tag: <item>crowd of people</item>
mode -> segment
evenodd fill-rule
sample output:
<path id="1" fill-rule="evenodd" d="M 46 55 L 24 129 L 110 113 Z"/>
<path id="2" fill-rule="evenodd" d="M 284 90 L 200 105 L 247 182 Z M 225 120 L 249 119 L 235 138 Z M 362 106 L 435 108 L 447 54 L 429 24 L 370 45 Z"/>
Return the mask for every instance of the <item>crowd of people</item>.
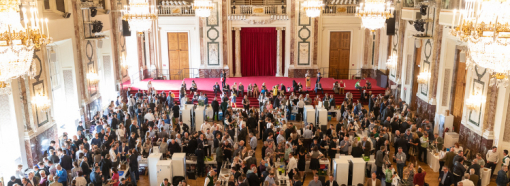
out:
<path id="1" fill-rule="evenodd" d="M 333 95 L 324 94 L 322 99 L 319 93 L 313 100 L 305 91 L 309 85 L 309 77 L 304 90 L 301 84 L 295 82 L 288 88 L 283 84 L 268 88 L 264 83 L 260 86 L 248 84 L 246 92 L 242 83 L 229 86 L 225 81 L 226 75 L 223 71 L 220 86 L 217 82 L 213 88 L 215 96 L 210 105 L 214 112 L 213 117 L 203 123 L 183 123 L 180 113 L 181 106 L 186 103 L 190 104 L 209 105 L 207 95 L 200 93 L 194 80 L 189 90 L 183 80 L 177 99 L 172 92 L 159 92 L 149 83 L 144 91 L 139 90 L 134 94 L 128 89 L 125 100 L 119 97 L 92 118 L 89 130 L 80 122 L 75 136 L 64 133 L 58 142 L 52 141 L 42 160 L 27 173 L 20 169 L 7 185 L 40 186 L 70 185 L 75 186 L 111 184 L 115 186 L 126 185 L 136 186 L 139 179 L 138 158 L 148 156 L 156 146 L 166 159 L 175 153 L 184 152 L 197 158 L 196 175 L 205 178 L 204 186 L 223 185 L 218 175 L 225 163 L 231 165 L 231 174 L 228 186 L 272 186 L 279 185 L 276 165 L 284 164 L 286 174 L 293 186 L 301 186 L 305 180 L 306 163 L 310 161 L 308 169 L 313 172 L 309 186 L 322 186 L 319 176 L 320 160 L 329 158 L 331 164 L 337 153 L 359 157 L 374 156 L 375 162 L 369 169 L 369 177 L 364 184 L 373 186 L 386 185 L 413 185 L 424 186 L 427 173 L 417 162 L 427 162 L 428 149 L 434 149 L 440 153 L 441 174 L 438 178 L 440 185 L 480 185 L 480 167 L 489 167 L 494 170 L 500 159 L 495 148 L 488 152 L 485 161 L 479 153 L 468 168 L 464 165 L 465 157 L 461 146 L 445 147 L 443 138 L 433 131 L 433 126 L 428 120 L 419 118 L 413 115 L 407 103 L 399 99 L 394 99 L 390 90 L 383 95 L 374 95 L 365 92 L 371 85 L 355 87 L 362 91 L 362 101 L 353 99 L 352 93 L 345 91 L 345 84 L 340 81 L 333 84 L 334 94 L 346 96 L 338 107 Z M 331 121 L 325 130 L 311 123 L 302 122 L 304 105 L 340 110 L 340 121 Z M 498 186 L 508 184 L 507 168 L 509 160 L 505 149 L 502 170 L 498 172 L 497 180 Z M 119 179 L 118 171 L 129 165 L 128 177 Z M 205 166 L 205 157 L 213 159 L 217 162 L 216 168 Z M 259 108 L 252 107 L 248 97 L 258 97 Z M 325 185 L 337 186 L 334 176 L 330 175 Z M 319 77 L 316 82 L 315 92 L 321 91 Z M 238 95 L 242 97 L 242 108 L 236 105 Z M 256 152 L 261 147 L 261 159 L 257 159 Z M 187 186 L 185 181 L 173 185 Z M 167 179 L 160 185 L 171 185 Z M 296 119 L 291 120 L 291 115 L 296 115 Z M 393 147 L 395 153 L 389 153 Z M 194 95 L 189 100 L 188 94 Z"/>

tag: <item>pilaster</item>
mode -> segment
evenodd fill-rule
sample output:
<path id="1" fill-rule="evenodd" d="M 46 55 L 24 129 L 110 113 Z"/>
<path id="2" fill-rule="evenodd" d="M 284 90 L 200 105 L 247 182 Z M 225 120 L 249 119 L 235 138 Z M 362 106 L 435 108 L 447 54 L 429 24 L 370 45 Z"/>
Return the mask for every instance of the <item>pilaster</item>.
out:
<path id="1" fill-rule="evenodd" d="M 240 77 L 242 76 L 241 71 L 241 48 L 240 43 L 241 45 L 240 38 L 240 32 L 241 28 L 234 28 L 235 32 L 235 60 L 236 68 L 235 77 Z"/>
<path id="2" fill-rule="evenodd" d="M 276 58 L 277 66 L 277 71 L 275 76 L 277 77 L 281 77 L 282 75 L 282 39 L 281 41 L 282 35 L 282 29 L 281 27 L 277 27 L 276 29 L 277 31 L 277 60 Z"/>

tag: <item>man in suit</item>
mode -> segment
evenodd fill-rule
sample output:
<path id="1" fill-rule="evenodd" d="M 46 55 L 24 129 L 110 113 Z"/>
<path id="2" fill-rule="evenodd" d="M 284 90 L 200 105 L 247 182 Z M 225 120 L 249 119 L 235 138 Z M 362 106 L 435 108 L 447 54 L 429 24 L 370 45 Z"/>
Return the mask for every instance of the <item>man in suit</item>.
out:
<path id="1" fill-rule="evenodd" d="M 365 136 L 364 138 L 363 136 L 363 139 L 361 143 L 362 148 L 364 152 L 365 157 L 366 156 L 368 156 L 372 153 L 369 152 L 371 152 L 372 144 L 366 139 L 369 139 Z"/>
<path id="2" fill-rule="evenodd" d="M 67 172 L 71 171 L 72 167 L 72 164 L 73 162 L 71 157 L 62 152 L 62 149 L 58 149 L 58 153 L 60 156 L 60 164 Z"/>
<path id="3" fill-rule="evenodd" d="M 441 171 L 438 180 L 439 182 L 439 186 L 449 186 L 453 184 L 454 184 L 453 178 L 453 174 L 450 172 L 448 167 L 443 167 L 443 171 Z"/>
<path id="4" fill-rule="evenodd" d="M 136 150 L 137 149 L 131 149 L 129 154 L 130 156 L 129 158 L 130 174 L 132 185 L 135 186 L 137 185 L 137 180 L 139 179 L 138 162 L 138 155 L 139 155 Z"/>
<path id="5" fill-rule="evenodd" d="M 330 105 L 329 103 L 330 108 L 333 108 L 333 110 L 336 106 L 336 104 L 333 94 L 331 94 L 329 99 Z"/>
<path id="6" fill-rule="evenodd" d="M 315 90 L 314 90 L 317 95 L 318 90 L 319 91 L 321 91 L 323 95 L 324 93 L 322 86 L 320 82 L 317 82 L 315 86 Z"/>
<path id="7" fill-rule="evenodd" d="M 280 89 L 285 95 L 286 91 L 286 87 L 282 82 L 280 86 L 282 88 Z"/>
<path id="8" fill-rule="evenodd" d="M 385 146 L 380 146 L 380 150 L 376 152 L 375 162 L 377 169 L 377 175 L 380 177 L 384 177 L 384 173 L 383 172 L 382 167 L 384 163 L 384 158 L 385 150 L 386 150 Z"/>
<path id="9" fill-rule="evenodd" d="M 478 185 L 479 180 L 480 180 L 478 175 L 475 174 L 475 169 L 469 169 L 469 173 L 470 175 L 469 180 L 471 180 L 474 184 L 475 186 Z"/>
<path id="10" fill-rule="evenodd" d="M 365 186 L 381 186 L 381 182 L 378 178 L 377 180 L 377 177 L 375 172 L 373 172 L 370 179 L 369 177 L 365 183 Z"/>
<path id="11" fill-rule="evenodd" d="M 478 175 L 479 178 L 480 176 L 480 170 L 481 166 L 478 162 L 478 159 L 474 158 L 476 159 L 472 160 L 472 163 L 470 167 L 469 165 L 469 170 L 474 170 L 475 172 L 474 174 Z M 476 185 L 476 182 L 475 183 Z"/>
<path id="12" fill-rule="evenodd" d="M 329 179 L 330 180 L 326 181 L 325 186 L 339 186 L 338 184 L 334 179 L 333 175 L 329 175 Z"/>
<path id="13" fill-rule="evenodd" d="M 442 150 L 443 149 L 444 139 L 441 137 L 440 137 L 438 133 L 434 133 L 434 139 L 435 137 L 434 143 L 436 146 L 438 151 Z"/>
<path id="14" fill-rule="evenodd" d="M 219 119 L 219 102 L 218 102 L 216 97 L 214 97 L 213 102 L 212 100 L 211 106 L 213 110 L 213 119 L 216 121 L 220 120 Z"/>
<path id="15" fill-rule="evenodd" d="M 215 96 L 216 97 L 218 92 L 222 92 L 221 91 L 220 87 L 217 81 L 214 86 L 213 84 L 213 88 Z"/>
<path id="16" fill-rule="evenodd" d="M 240 82 L 238 86 L 238 94 L 237 95 L 241 97 L 243 97 L 244 93 L 244 85 Z"/>
<path id="17" fill-rule="evenodd" d="M 258 167 L 254 166 L 250 169 L 253 171 L 248 171 L 247 177 L 248 183 L 249 181 L 250 186 L 259 186 L 261 181 L 258 175 L 257 174 L 257 168 Z"/>

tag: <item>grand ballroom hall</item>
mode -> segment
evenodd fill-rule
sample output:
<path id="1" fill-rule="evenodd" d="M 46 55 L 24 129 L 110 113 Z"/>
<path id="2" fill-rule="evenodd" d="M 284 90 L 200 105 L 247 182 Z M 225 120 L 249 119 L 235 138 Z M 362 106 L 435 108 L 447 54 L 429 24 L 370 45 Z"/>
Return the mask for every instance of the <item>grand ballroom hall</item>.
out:
<path id="1" fill-rule="evenodd" d="M 510 44 L 510 0 L 0 0 L 0 177 L 0 186 L 298 186 L 509 186 L 510 142 Z"/>

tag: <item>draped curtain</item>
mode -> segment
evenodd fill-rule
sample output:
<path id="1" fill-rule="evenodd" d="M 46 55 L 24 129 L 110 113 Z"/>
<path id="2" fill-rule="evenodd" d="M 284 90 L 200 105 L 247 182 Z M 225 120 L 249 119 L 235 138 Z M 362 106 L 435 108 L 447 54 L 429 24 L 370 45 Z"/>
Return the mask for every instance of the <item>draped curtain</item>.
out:
<path id="1" fill-rule="evenodd" d="M 250 76 L 275 76 L 276 72 L 276 68 L 277 36 L 277 31 L 274 27 L 267 28 L 241 28 L 241 72 L 243 77 Z"/>

